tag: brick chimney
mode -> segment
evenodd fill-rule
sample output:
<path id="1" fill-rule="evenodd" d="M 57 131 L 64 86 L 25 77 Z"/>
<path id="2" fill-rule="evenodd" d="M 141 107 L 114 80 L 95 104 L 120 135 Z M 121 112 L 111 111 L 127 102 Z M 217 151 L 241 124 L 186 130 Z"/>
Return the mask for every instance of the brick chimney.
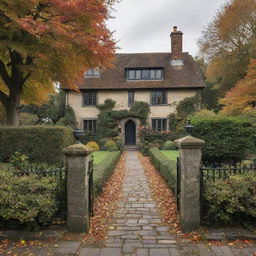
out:
<path id="1" fill-rule="evenodd" d="M 183 34 L 182 32 L 177 30 L 177 26 L 174 26 L 173 29 L 173 31 L 170 36 L 171 38 L 171 60 L 175 60 L 174 61 L 178 60 L 182 60 L 183 57 L 182 56 Z"/>

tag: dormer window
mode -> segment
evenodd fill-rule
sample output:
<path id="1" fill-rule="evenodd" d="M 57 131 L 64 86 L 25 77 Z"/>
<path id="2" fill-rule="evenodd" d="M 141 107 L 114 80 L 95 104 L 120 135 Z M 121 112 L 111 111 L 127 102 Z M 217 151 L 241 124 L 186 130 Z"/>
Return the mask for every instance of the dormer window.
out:
<path id="1" fill-rule="evenodd" d="M 161 68 L 148 68 L 146 69 L 127 69 L 126 72 L 126 76 L 127 80 L 162 80 L 163 78 L 163 69 Z"/>
<path id="2" fill-rule="evenodd" d="M 100 72 L 98 68 L 93 68 L 95 69 L 88 69 L 85 73 L 85 77 L 88 78 L 99 78 L 100 76 Z"/>

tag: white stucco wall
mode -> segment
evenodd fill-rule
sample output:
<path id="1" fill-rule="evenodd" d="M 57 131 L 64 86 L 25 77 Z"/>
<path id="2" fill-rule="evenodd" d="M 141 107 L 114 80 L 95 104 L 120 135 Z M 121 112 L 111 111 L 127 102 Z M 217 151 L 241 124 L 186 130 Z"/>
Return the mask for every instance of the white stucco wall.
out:
<path id="1" fill-rule="evenodd" d="M 198 90 L 193 90 L 189 89 L 187 90 L 183 89 L 175 90 L 177 89 L 172 89 L 167 91 L 168 105 L 162 106 L 150 106 L 149 123 L 150 123 L 151 118 L 167 118 L 169 114 L 175 112 L 175 103 L 179 102 L 185 98 L 195 96 Z M 97 115 L 99 114 L 99 110 L 95 106 L 90 106 L 82 107 L 82 95 L 83 94 L 71 91 L 66 91 L 66 99 L 67 105 L 70 105 L 74 110 L 76 115 L 77 121 L 79 124 L 80 128 L 82 128 L 82 121 L 85 119 L 97 119 Z M 103 90 L 97 92 L 97 104 L 103 104 L 105 99 L 109 98 L 117 102 L 114 109 L 118 110 L 128 108 L 128 90 L 111 90 L 107 91 Z M 147 90 L 135 90 L 134 93 L 135 101 L 142 101 L 146 102 L 150 104 L 151 91 Z"/>

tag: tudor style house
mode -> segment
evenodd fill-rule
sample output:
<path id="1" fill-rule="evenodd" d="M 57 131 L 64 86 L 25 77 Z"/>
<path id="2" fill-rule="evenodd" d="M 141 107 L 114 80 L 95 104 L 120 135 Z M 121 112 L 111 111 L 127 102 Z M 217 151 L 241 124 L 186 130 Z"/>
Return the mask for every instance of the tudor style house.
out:
<path id="1" fill-rule="evenodd" d="M 106 99 L 113 99 L 116 103 L 114 109 L 118 110 L 131 108 L 135 101 L 143 101 L 148 103 L 150 107 L 150 113 L 148 117 L 148 125 L 157 131 L 164 131 L 168 130 L 168 116 L 175 111 L 175 104 L 185 98 L 194 96 L 200 92 L 204 85 L 199 69 L 192 56 L 182 50 L 183 33 L 179 31 L 174 27 L 171 35 L 171 52 L 157 53 L 139 53 L 117 54 L 114 67 L 102 70 L 92 69 L 87 71 L 84 78 L 84 82 L 78 85 L 80 89 L 80 93 L 75 92 L 62 87 L 66 92 L 66 104 L 73 108 L 80 128 L 88 131 L 95 132 L 97 123 L 97 116 L 100 112 L 96 107 L 97 104 L 103 104 Z M 135 118 L 127 118 L 120 121 L 121 133 L 125 144 L 132 144 L 136 145 L 139 141 L 139 135 L 140 120 Z"/>

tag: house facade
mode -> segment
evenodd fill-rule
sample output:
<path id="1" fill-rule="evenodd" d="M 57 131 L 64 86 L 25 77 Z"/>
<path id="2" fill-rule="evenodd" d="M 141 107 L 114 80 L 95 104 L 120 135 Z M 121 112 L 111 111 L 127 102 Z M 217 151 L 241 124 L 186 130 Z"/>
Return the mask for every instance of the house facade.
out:
<path id="1" fill-rule="evenodd" d="M 200 95 L 200 91 L 204 88 L 204 84 L 200 74 L 199 69 L 192 56 L 187 53 L 182 51 L 183 34 L 175 26 L 171 35 L 171 51 L 163 53 L 150 53 L 116 54 L 114 67 L 100 70 L 96 69 L 87 70 L 83 82 L 78 85 L 80 92 L 75 92 L 63 87 L 66 93 L 66 104 L 73 108 L 80 128 L 87 131 L 96 132 L 97 117 L 100 112 L 96 107 L 97 104 L 103 104 L 106 99 L 111 99 L 115 101 L 115 110 L 130 109 L 136 101 L 140 101 L 147 102 L 150 107 L 150 111 L 147 122 L 149 126 L 155 130 L 160 132 L 168 130 L 168 116 L 175 111 L 177 103 L 185 98 Z M 139 143 L 139 129 L 141 125 L 140 120 L 135 118 L 126 118 L 120 121 L 121 135 L 126 144 L 135 144 Z"/>

